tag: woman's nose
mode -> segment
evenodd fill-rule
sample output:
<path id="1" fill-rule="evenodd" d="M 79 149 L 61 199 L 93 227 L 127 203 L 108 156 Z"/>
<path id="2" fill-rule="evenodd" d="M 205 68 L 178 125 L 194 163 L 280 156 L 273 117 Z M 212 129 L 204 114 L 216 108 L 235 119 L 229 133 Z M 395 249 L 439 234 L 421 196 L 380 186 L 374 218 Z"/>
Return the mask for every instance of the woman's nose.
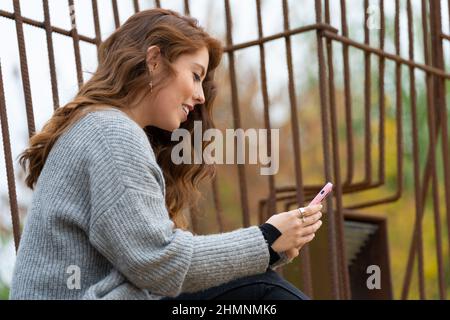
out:
<path id="1" fill-rule="evenodd" d="M 203 88 L 201 85 L 200 88 L 197 92 L 195 99 L 198 105 L 199 104 L 203 104 L 205 103 L 205 99 L 204 95 Z"/>

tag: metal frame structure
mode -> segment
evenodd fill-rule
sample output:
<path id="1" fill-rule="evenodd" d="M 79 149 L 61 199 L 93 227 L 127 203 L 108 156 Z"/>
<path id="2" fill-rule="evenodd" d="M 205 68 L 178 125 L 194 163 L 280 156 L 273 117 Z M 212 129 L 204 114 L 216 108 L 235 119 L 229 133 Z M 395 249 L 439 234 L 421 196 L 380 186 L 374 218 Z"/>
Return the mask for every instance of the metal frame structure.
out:
<path id="1" fill-rule="evenodd" d="M 385 51 L 385 0 L 379 0 L 381 29 L 379 33 L 378 46 L 373 45 L 367 24 L 364 29 L 364 43 L 350 39 L 347 21 L 347 1 L 340 0 L 341 25 L 339 30 L 330 24 L 330 0 L 315 0 L 316 23 L 294 29 L 290 29 L 288 0 L 279 0 L 283 10 L 284 32 L 264 37 L 261 10 L 261 0 L 256 0 L 258 39 L 244 43 L 234 44 L 232 34 L 232 16 L 229 0 L 224 0 L 226 24 L 226 41 L 225 52 L 228 58 L 231 89 L 231 104 L 235 128 L 242 128 L 235 64 L 235 54 L 239 50 L 251 47 L 259 47 L 261 86 L 264 108 L 264 122 L 266 130 L 272 128 L 269 113 L 270 104 L 267 86 L 265 44 L 278 39 L 285 41 L 289 93 L 295 169 L 293 186 L 287 187 L 276 187 L 274 176 L 268 176 L 269 196 L 259 202 L 259 217 L 261 221 L 275 211 L 276 205 L 280 202 L 288 209 L 293 206 L 302 206 L 320 189 L 319 185 L 305 185 L 301 165 L 300 129 L 297 114 L 296 89 L 293 70 L 293 51 L 291 37 L 300 33 L 315 32 L 317 39 L 317 50 L 323 156 L 324 162 L 323 167 L 325 178 L 335 184 L 334 200 L 327 198 L 327 213 L 330 217 L 328 228 L 328 250 L 332 296 L 336 299 L 351 299 L 348 269 L 344 247 L 344 211 L 366 208 L 394 202 L 400 199 L 404 192 L 403 179 L 403 133 L 402 108 L 406 107 L 402 99 L 402 68 L 409 68 L 410 110 L 412 118 L 412 134 L 414 163 L 415 221 L 404 280 L 401 298 L 407 300 L 411 282 L 414 263 L 417 259 L 420 298 L 426 298 L 423 258 L 422 222 L 425 202 L 430 195 L 433 202 L 438 263 L 439 297 L 446 300 L 445 269 L 443 254 L 443 233 L 439 213 L 445 210 L 447 230 L 450 230 L 450 168 L 447 114 L 446 87 L 450 74 L 445 68 L 443 43 L 450 40 L 450 34 L 442 29 L 441 0 L 421 0 L 423 37 L 425 63 L 415 62 L 414 51 L 413 9 L 410 0 L 406 0 L 409 53 L 408 59 L 400 55 L 400 0 L 395 0 L 395 54 Z M 379 99 L 379 134 L 378 138 L 379 150 L 378 176 L 372 176 L 372 154 L 371 143 L 374 138 L 370 129 L 371 119 L 371 81 L 370 72 L 377 63 L 379 97 L 385 97 L 385 66 L 387 61 L 395 62 L 395 97 L 396 119 L 397 177 L 396 192 L 387 197 L 346 206 L 343 202 L 343 195 L 383 187 L 385 183 L 385 99 Z M 15 20 L 19 49 L 20 67 L 26 110 L 29 138 L 35 133 L 34 114 L 26 52 L 24 37 L 24 25 L 31 25 L 46 31 L 54 110 L 59 106 L 52 34 L 56 33 L 73 39 L 77 76 L 79 87 L 83 82 L 80 42 L 95 44 L 98 49 L 101 39 L 97 0 L 91 0 L 94 17 L 95 37 L 91 38 L 78 33 L 75 22 L 71 30 L 65 30 L 51 25 L 48 0 L 42 0 L 45 21 L 37 21 L 21 16 L 20 0 L 13 0 L 14 12 L 0 11 L 0 17 Z M 364 180 L 355 182 L 355 163 L 352 124 L 352 96 L 349 48 L 361 50 L 364 54 L 365 89 L 364 94 Z M 9 129 L 0 61 L 0 116 L 11 212 L 16 250 L 20 239 L 20 226 Z M 341 161 L 338 150 L 338 122 L 336 109 L 334 51 L 333 43 L 341 43 L 342 47 L 346 129 L 346 172 L 341 172 Z M 419 151 L 417 107 L 426 108 L 428 117 L 429 139 L 425 168 L 421 172 L 419 164 Z M 245 165 L 237 165 L 243 226 L 250 226 L 249 200 Z M 311 270 L 310 248 L 304 247 L 301 254 L 303 290 L 313 297 Z M 426 106 L 417 106 L 415 71 L 423 72 L 426 77 Z M 216 179 L 211 184 L 219 227 L 223 230 L 222 206 L 219 194 L 220 181 Z M 444 186 L 438 186 L 436 141 L 441 138 Z M 117 0 L 111 0 L 116 28 L 120 25 Z M 444 188 L 445 204 L 439 204 L 439 188 Z M 184 13 L 189 15 L 189 0 L 184 0 Z M 133 0 L 135 12 L 139 12 L 139 1 Z M 74 0 L 68 0 L 68 7 L 74 10 Z M 161 7 L 161 1 L 155 0 L 155 7 Z M 269 134 L 267 143 L 270 151 L 271 140 Z M 364 8 L 368 7 L 370 1 L 364 0 Z"/>

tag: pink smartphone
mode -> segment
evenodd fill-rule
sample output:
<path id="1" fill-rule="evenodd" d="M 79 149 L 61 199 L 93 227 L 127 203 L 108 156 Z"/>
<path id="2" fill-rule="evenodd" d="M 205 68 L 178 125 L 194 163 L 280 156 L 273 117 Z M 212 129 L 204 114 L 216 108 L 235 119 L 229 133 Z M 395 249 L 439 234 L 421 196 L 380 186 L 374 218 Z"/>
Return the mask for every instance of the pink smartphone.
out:
<path id="1" fill-rule="evenodd" d="M 332 190 L 333 188 L 333 184 L 330 182 L 328 182 L 322 189 L 309 204 L 308 206 L 320 204 L 327 196 Z"/>

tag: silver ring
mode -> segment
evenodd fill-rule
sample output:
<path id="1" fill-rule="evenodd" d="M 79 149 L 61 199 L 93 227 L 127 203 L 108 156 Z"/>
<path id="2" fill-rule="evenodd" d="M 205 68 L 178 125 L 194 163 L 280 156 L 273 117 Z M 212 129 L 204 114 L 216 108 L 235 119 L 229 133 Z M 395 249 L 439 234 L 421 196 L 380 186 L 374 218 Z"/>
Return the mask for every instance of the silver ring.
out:
<path id="1" fill-rule="evenodd" d="M 299 208 L 297 209 L 300 213 L 300 217 L 299 218 L 303 221 L 301 222 L 305 223 L 305 219 L 304 214 L 305 211 L 304 208 Z"/>

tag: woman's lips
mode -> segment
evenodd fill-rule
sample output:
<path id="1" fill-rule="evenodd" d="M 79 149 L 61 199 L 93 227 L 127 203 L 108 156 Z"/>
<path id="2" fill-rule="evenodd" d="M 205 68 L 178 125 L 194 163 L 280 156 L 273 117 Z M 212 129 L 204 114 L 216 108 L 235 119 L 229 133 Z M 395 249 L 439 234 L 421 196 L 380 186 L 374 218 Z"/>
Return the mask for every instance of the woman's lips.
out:
<path id="1" fill-rule="evenodd" d="M 185 108 L 183 107 L 181 108 L 181 112 L 183 115 L 183 119 L 186 120 L 187 120 L 188 116 L 188 114 L 186 114 L 186 113 L 183 109 Z"/>
<path id="2" fill-rule="evenodd" d="M 186 114 L 189 114 L 190 110 L 191 112 L 191 107 L 187 105 L 183 104 L 182 106 L 183 112 L 184 110 Z"/>

